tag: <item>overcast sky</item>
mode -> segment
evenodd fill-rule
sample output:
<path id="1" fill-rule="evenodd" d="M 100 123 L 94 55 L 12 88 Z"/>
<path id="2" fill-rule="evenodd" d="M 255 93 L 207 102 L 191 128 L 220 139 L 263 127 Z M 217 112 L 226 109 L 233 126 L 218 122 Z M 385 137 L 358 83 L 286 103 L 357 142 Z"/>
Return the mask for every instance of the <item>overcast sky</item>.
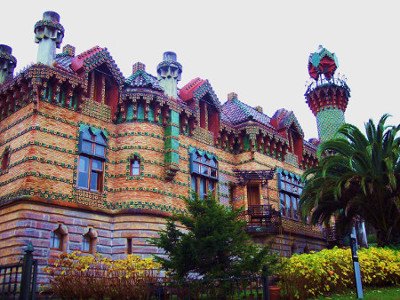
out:
<path id="1" fill-rule="evenodd" d="M 193 78 L 198 77 L 209 80 L 221 102 L 225 102 L 228 93 L 234 91 L 239 95 L 239 99 L 253 106 L 260 105 L 269 116 L 282 107 L 294 111 L 308 139 L 317 136 L 316 120 L 305 102 L 304 94 L 309 76 L 307 70 L 308 56 L 321 44 L 337 55 L 339 62 L 337 73 L 346 75 L 352 93 L 345 116 L 346 121 L 361 127 L 370 117 L 377 121 L 383 113 L 391 113 L 390 124 L 400 124 L 399 86 L 400 20 L 395 1 L 255 1 L 210 1 L 206 0 L 198 1 L 143 1 L 74 1 L 20 1 L 15 0 L 2 3 L 2 13 L 0 19 L 0 42 L 11 46 L 18 61 L 17 71 L 36 60 L 37 46 L 34 42 L 33 25 L 41 18 L 44 11 L 53 10 L 61 14 L 61 23 L 65 29 L 65 36 L 62 45 L 73 44 L 78 54 L 96 45 L 107 47 L 123 74 L 129 77 L 132 64 L 138 61 L 145 63 L 147 71 L 155 75 L 157 64 L 161 61 L 163 52 L 169 50 L 176 52 L 183 69 L 181 87 Z"/>

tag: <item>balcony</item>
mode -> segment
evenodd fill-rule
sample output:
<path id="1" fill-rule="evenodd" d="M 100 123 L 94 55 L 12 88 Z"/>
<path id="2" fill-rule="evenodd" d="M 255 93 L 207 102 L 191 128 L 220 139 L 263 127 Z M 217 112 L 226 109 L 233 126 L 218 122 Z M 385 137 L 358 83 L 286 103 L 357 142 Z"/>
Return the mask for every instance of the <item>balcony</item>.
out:
<path id="1" fill-rule="evenodd" d="M 259 235 L 270 234 L 278 234 L 280 231 L 282 223 L 281 216 L 280 212 L 272 208 L 272 205 L 252 205 L 248 207 L 248 210 L 244 211 L 242 215 L 244 220 L 246 220 L 247 224 L 246 231 L 251 234 Z"/>

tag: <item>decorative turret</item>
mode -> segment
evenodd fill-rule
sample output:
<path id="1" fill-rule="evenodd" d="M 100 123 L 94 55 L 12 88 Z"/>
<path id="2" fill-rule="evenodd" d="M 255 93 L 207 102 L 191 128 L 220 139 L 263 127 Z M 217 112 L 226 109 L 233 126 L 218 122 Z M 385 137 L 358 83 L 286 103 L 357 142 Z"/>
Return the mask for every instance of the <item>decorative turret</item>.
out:
<path id="1" fill-rule="evenodd" d="M 2 84 L 7 80 L 13 77 L 13 73 L 16 66 L 17 61 L 15 57 L 13 56 L 12 55 L 12 48 L 6 45 L 0 44 L 0 84 Z"/>
<path id="2" fill-rule="evenodd" d="M 319 45 L 319 50 L 309 55 L 308 70 L 313 82 L 309 85 L 305 95 L 307 103 L 315 116 L 317 120 L 318 133 L 320 141 L 325 141 L 333 137 L 341 125 L 345 122 L 344 115 L 350 95 L 350 90 L 346 83 L 344 78 L 335 78 L 334 74 L 338 66 L 338 61 L 336 55 Z"/>
<path id="3" fill-rule="evenodd" d="M 157 65 L 157 70 L 158 78 L 161 87 L 163 87 L 165 94 L 170 97 L 177 98 L 178 95 L 177 90 L 177 83 L 181 80 L 182 66 L 181 64 L 177 62 L 177 56 L 175 52 L 167 51 L 169 52 L 164 52 L 163 57 L 163 61 Z"/>
<path id="4" fill-rule="evenodd" d="M 55 12 L 51 11 L 43 12 L 43 19 L 37 22 L 34 27 L 35 38 L 35 42 L 39 44 L 37 58 L 37 62 L 50 66 L 54 65 L 53 64 L 56 52 L 56 48 L 60 48 L 60 45 L 64 36 L 64 30 L 63 26 L 59 22 L 61 17 Z"/>

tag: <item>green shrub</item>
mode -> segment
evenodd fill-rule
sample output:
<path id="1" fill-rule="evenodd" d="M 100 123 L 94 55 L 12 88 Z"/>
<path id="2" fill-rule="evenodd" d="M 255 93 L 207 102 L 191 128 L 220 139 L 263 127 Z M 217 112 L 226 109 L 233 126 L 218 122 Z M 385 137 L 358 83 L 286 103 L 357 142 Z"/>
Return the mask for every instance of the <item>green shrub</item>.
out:
<path id="1" fill-rule="evenodd" d="M 340 249 L 336 247 L 330 250 L 326 249 L 316 253 L 294 255 L 286 261 L 279 274 L 282 293 L 290 299 L 307 299 L 329 294 L 334 291 L 336 292 L 354 286 L 354 275 L 350 249 Z M 363 286 L 387 286 L 400 284 L 400 251 L 388 248 L 372 248 L 359 250 L 358 253 L 362 276 Z"/>

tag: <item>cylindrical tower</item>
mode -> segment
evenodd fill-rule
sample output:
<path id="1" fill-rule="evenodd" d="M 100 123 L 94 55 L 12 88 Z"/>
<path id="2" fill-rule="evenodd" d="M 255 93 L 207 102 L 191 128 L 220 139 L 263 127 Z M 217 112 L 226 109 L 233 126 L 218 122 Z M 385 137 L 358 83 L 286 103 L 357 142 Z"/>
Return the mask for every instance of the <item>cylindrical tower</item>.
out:
<path id="1" fill-rule="evenodd" d="M 169 51 L 163 53 L 163 61 L 157 65 L 157 69 L 158 79 L 160 84 L 163 88 L 166 95 L 170 97 L 177 98 L 177 83 L 181 80 L 182 66 L 178 61 L 177 63 L 177 57 L 176 53 Z"/>
<path id="2" fill-rule="evenodd" d="M 335 78 L 334 74 L 338 66 L 337 58 L 335 54 L 330 52 L 320 45 L 317 52 L 310 54 L 308 65 L 308 70 L 313 82 L 309 85 L 305 95 L 306 101 L 316 118 L 319 138 L 321 142 L 331 139 L 335 134 L 341 125 L 345 122 L 344 113 L 346 109 L 350 95 L 350 90 L 343 78 Z"/>
<path id="3" fill-rule="evenodd" d="M 17 61 L 15 57 L 12 54 L 12 48 L 6 45 L 2 44 L 0 44 L 0 84 L 4 83 L 6 80 L 13 77 L 13 73 L 16 66 Z"/>
<path id="4" fill-rule="evenodd" d="M 37 22 L 34 27 L 35 38 L 35 42 L 39 44 L 37 56 L 37 62 L 50 66 L 53 64 L 56 52 L 56 48 L 60 48 L 60 45 L 64 36 L 64 29 L 60 23 L 60 17 L 58 13 L 51 11 L 47 11 L 43 13 L 43 19 Z"/>

